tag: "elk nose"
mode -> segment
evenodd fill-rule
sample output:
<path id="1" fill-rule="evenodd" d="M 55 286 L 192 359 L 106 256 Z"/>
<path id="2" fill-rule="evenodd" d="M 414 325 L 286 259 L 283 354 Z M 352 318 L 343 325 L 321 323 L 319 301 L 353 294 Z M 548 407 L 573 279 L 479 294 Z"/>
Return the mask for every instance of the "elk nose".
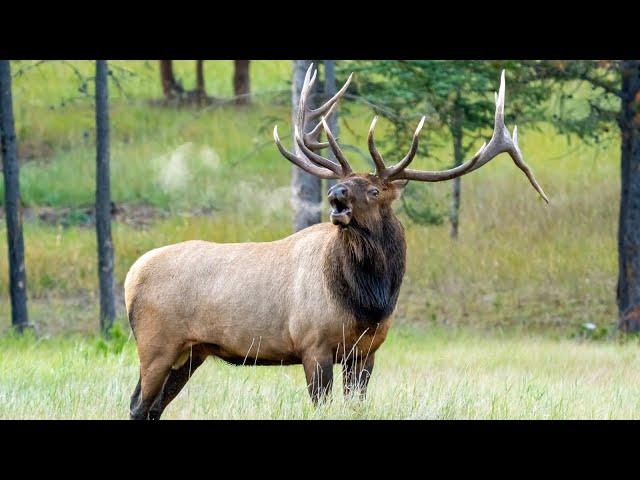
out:
<path id="1" fill-rule="evenodd" d="M 340 185 L 336 185 L 329 190 L 328 195 L 329 200 L 337 200 L 339 201 L 346 200 L 348 196 L 348 189 L 345 187 Z"/>

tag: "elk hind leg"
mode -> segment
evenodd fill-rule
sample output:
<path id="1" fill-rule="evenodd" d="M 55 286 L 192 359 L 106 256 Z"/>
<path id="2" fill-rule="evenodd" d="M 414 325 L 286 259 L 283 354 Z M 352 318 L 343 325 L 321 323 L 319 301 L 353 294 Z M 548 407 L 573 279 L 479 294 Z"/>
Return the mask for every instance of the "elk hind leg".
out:
<path id="1" fill-rule="evenodd" d="M 141 378 L 140 375 L 136 386 L 130 400 L 130 412 L 132 412 L 134 408 L 137 404 L 139 401 L 140 394 L 141 390 Z"/>
<path id="2" fill-rule="evenodd" d="M 198 345 L 190 349 L 187 360 L 180 366 L 176 366 L 172 367 L 161 391 L 156 398 L 149 411 L 149 418 L 153 420 L 158 420 L 171 401 L 177 396 L 189 380 L 197 368 L 206 360 L 208 353 Z"/>
<path id="3" fill-rule="evenodd" d="M 140 387 L 138 395 L 136 395 L 137 387 L 132 398 L 132 406 L 130 410 L 130 419 L 142 420 L 149 419 L 149 410 L 156 397 L 161 393 L 172 366 L 178 355 L 174 354 L 168 355 L 166 351 L 162 352 L 159 351 L 149 358 L 145 355 L 141 356 L 140 379 Z"/>

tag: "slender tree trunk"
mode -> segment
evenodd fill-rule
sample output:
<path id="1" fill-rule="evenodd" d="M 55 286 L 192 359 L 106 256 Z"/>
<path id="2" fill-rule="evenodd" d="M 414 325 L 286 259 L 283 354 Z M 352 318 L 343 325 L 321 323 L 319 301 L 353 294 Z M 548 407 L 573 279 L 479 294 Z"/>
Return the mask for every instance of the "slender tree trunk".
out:
<path id="1" fill-rule="evenodd" d="M 111 212 L 109 150 L 109 123 L 108 100 L 108 70 L 107 61 L 97 60 L 96 67 L 95 91 L 96 95 L 96 137 L 97 141 L 96 172 L 96 225 L 99 281 L 100 299 L 100 326 L 102 334 L 106 336 L 115 319 L 115 309 L 113 263 L 113 247 L 111 235 Z"/>
<path id="2" fill-rule="evenodd" d="M 321 221 L 321 180 L 294 165 L 292 168 L 292 185 L 294 218 L 293 223 L 294 231 L 298 231 L 308 227 Z M 293 60 L 293 67 L 292 90 L 292 120 L 295 124 L 296 119 L 300 94 L 303 84 L 306 72 L 311 62 L 310 60 Z M 309 107 L 313 109 L 314 99 L 318 95 L 312 95 L 309 100 Z M 309 132 L 313 125 L 304 125 L 304 131 Z M 300 154 L 300 150 L 295 141 L 293 142 L 296 153 Z"/>
<path id="3" fill-rule="evenodd" d="M 172 100 L 180 90 L 174 76 L 172 60 L 159 60 L 161 81 L 164 96 L 166 101 Z"/>
<path id="4" fill-rule="evenodd" d="M 619 271 L 617 295 L 619 314 L 619 328 L 626 332 L 640 332 L 640 60 L 627 60 L 622 62 L 622 90 L 620 127 L 621 133 L 621 197 L 619 217 L 618 247 L 619 255 Z"/>
<path id="5" fill-rule="evenodd" d="M 459 228 L 459 215 L 460 207 L 461 185 L 461 177 L 456 177 L 452 183 L 452 199 L 450 215 L 450 237 L 454 240 L 458 238 Z M 462 164 L 464 159 L 464 151 L 462 145 L 463 139 L 462 118 L 462 112 L 458 111 L 454 113 L 451 131 L 453 139 L 454 163 L 454 167 Z"/>
<path id="6" fill-rule="evenodd" d="M 5 206 L 9 263 L 9 282 L 12 313 L 12 325 L 20 334 L 28 325 L 28 320 L 26 286 L 26 273 L 24 257 L 24 248 L 19 181 L 19 165 L 17 154 L 15 129 L 12 105 L 11 76 L 10 64 L 9 60 L 0 60 L 0 140 L 3 164 L 5 193 Z"/>
<path id="7" fill-rule="evenodd" d="M 202 103 L 206 98 L 206 90 L 204 76 L 204 69 L 203 60 L 196 60 L 196 92 L 198 103 Z"/>
<path id="8" fill-rule="evenodd" d="M 249 72 L 250 60 L 234 60 L 234 74 L 233 81 L 235 100 L 236 105 L 246 105 L 250 103 L 250 77 Z"/>
<path id="9" fill-rule="evenodd" d="M 324 74 L 325 78 L 324 87 L 324 97 L 325 101 L 329 100 L 336 93 L 335 60 L 324 60 Z M 336 109 L 326 121 L 335 138 L 339 138 L 338 113 Z M 329 149 L 328 154 L 328 158 L 334 162 L 338 163 L 337 159 L 331 150 Z M 336 180 L 330 178 L 327 182 L 327 190 L 332 186 L 336 184 Z"/>

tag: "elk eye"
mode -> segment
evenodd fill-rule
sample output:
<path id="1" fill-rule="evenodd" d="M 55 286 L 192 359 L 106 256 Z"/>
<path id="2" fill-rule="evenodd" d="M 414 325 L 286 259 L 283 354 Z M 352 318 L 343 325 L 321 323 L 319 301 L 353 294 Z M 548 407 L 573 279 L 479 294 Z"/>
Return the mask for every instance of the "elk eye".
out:
<path id="1" fill-rule="evenodd" d="M 374 197 L 378 197 L 379 193 L 378 189 L 372 188 L 374 189 L 369 190 L 369 194 L 373 196 Z"/>

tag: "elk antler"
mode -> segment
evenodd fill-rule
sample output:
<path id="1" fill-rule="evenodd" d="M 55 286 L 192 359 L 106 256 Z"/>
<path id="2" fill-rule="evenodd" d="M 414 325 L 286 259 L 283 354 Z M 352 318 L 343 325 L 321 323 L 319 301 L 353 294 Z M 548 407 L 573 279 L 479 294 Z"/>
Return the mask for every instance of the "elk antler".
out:
<path id="1" fill-rule="evenodd" d="M 376 149 L 373 137 L 373 132 L 378 118 L 374 118 L 369 131 L 368 140 L 369 149 L 375 163 L 377 176 L 391 180 L 396 180 L 400 179 L 433 182 L 448 180 L 467 174 L 481 167 L 501 153 L 505 152 L 509 154 L 515 163 L 525 174 L 534 188 L 548 204 L 549 200 L 535 178 L 531 170 L 524 161 L 517 140 L 517 126 L 514 130 L 512 138 L 504 123 L 505 83 L 505 71 L 502 70 L 499 92 L 495 96 L 496 109 L 495 114 L 494 130 L 489 143 L 485 143 L 470 160 L 454 168 L 442 171 L 426 171 L 407 169 L 408 165 L 412 162 L 417 150 L 419 133 L 424 123 L 425 117 L 422 118 L 414 134 L 410 150 L 402 160 L 392 167 L 386 168 L 382 157 Z"/>
<path id="2" fill-rule="evenodd" d="M 298 110 L 294 127 L 294 139 L 300 150 L 300 154 L 292 153 L 284 148 L 279 138 L 276 125 L 273 133 L 275 142 L 281 154 L 293 163 L 309 173 L 321 178 L 334 179 L 348 175 L 352 170 L 347 160 L 325 122 L 325 118 L 331 115 L 337 103 L 346 91 L 351 81 L 353 74 L 350 75 L 344 85 L 336 94 L 320 107 L 313 109 L 307 108 L 307 100 L 316 80 L 317 70 L 314 70 L 312 75 L 313 64 L 311 64 L 306 73 L 300 96 Z M 339 164 L 314 152 L 328 147 L 331 148 Z M 321 117 L 316 126 L 308 133 L 303 132 L 307 119 L 312 120 L 316 119 Z M 328 142 L 319 142 L 319 137 L 323 130 L 326 134 Z"/>
<path id="3" fill-rule="evenodd" d="M 368 147 L 376 168 L 376 175 L 383 179 L 392 180 L 412 180 L 428 182 L 435 182 L 449 180 L 469 173 L 481 167 L 501 153 L 506 152 L 511 156 L 514 162 L 525 174 L 534 188 L 548 204 L 549 200 L 535 178 L 531 170 L 524 161 L 517 140 L 517 126 L 511 136 L 504 123 L 505 81 L 505 71 L 502 70 L 499 92 L 495 96 L 496 109 L 493 134 L 487 145 L 486 141 L 471 159 L 457 167 L 441 171 L 426 171 L 407 169 L 417 153 L 420 132 L 424 124 L 425 116 L 421 119 L 415 131 L 409 152 L 394 166 L 386 167 L 383 158 L 376 148 L 374 140 L 374 131 L 378 117 L 373 118 L 368 135 Z M 346 176 L 353 171 L 326 123 L 325 118 L 331 115 L 336 104 L 346 91 L 351 81 L 353 72 L 349 77 L 343 87 L 323 105 L 315 109 L 308 109 L 306 105 L 310 93 L 315 83 L 317 70 L 311 76 L 312 63 L 306 73 L 300 96 L 298 111 L 294 128 L 294 139 L 302 154 L 291 153 L 283 147 L 277 134 L 277 126 L 274 127 L 274 139 L 279 150 L 283 156 L 302 169 L 321 178 L 334 179 Z M 340 165 L 314 152 L 330 147 Z M 307 118 L 312 120 L 321 117 L 317 125 L 308 133 L 303 132 Z M 326 134 L 328 142 L 319 142 L 319 137 L 323 130 Z"/>

